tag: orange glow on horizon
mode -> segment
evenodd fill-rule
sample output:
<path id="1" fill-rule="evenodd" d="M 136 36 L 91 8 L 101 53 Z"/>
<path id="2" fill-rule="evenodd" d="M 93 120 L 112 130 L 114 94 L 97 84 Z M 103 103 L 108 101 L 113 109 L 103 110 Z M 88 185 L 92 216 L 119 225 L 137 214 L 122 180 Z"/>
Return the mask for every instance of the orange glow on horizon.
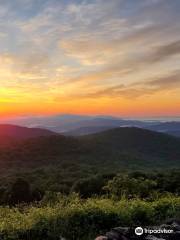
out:
<path id="1" fill-rule="evenodd" d="M 165 116 L 179 116 L 180 102 L 175 103 L 173 99 L 170 101 L 167 96 L 159 98 L 159 96 L 144 97 L 139 99 L 125 99 L 119 98 L 113 99 L 109 98 L 87 99 L 79 99 L 65 100 L 60 103 L 58 102 L 49 102 L 39 101 L 30 103 L 26 102 L 22 103 L 0 103 L 0 117 L 2 118 L 33 115 L 52 115 L 68 113 L 69 114 L 97 115 L 113 115 L 123 117 L 147 117 L 158 116 L 156 117 Z"/>
<path id="2" fill-rule="evenodd" d="M 2 1 L 2 12 L 1 23 L 3 27 L 0 33 L 0 118 L 28 115 L 48 115 L 61 114 L 114 115 L 122 117 L 134 117 L 169 116 L 180 115 L 180 72 L 179 68 L 180 58 L 180 50 L 179 15 L 177 9 L 177 1 L 144 1 L 139 1 L 134 5 L 134 1 L 102 1 L 74 1 L 39 1 L 38 6 L 35 1 L 15 1 Z"/>

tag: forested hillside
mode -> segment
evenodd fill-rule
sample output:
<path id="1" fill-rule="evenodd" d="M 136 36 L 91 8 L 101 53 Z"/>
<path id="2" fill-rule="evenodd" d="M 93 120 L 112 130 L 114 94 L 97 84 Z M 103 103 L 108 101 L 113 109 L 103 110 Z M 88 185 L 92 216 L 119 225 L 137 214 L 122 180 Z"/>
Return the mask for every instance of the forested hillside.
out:
<path id="1" fill-rule="evenodd" d="M 117 173 L 139 170 L 148 172 L 155 171 L 159 171 L 167 169 L 176 169 L 180 167 L 180 140 L 176 138 L 163 134 L 136 128 L 117 128 L 100 133 L 79 137 L 71 137 L 56 135 L 44 137 L 40 137 L 11 143 L 11 146 L 0 146 L 0 176 L 2 180 L 2 186 L 6 185 L 17 176 L 24 177 L 33 184 L 45 190 L 53 189 L 59 191 L 69 192 L 74 182 L 82 179 L 104 174 L 108 176 L 113 176 Z"/>
<path id="2" fill-rule="evenodd" d="M 129 169 L 133 166 L 137 166 L 137 169 L 142 167 L 145 168 L 152 167 L 150 168 L 167 167 L 178 167 L 180 163 L 180 139 L 167 135 L 137 128 L 117 128 L 115 129 L 104 131 L 104 132 L 76 138 L 72 137 L 58 136 L 53 135 L 46 137 L 33 138 L 25 141 L 17 142 L 19 143 L 14 142 L 10 147 L 1 147 L 0 152 L 0 162 L 1 166 L 5 167 L 10 165 L 16 167 L 17 163 L 21 164 L 17 167 L 28 167 L 32 166 L 34 167 L 47 165 L 66 164 L 86 164 L 90 166 L 99 165 L 103 163 L 103 165 L 109 167 L 114 165 L 120 167 Z"/>
<path id="3" fill-rule="evenodd" d="M 164 134 L 137 128 L 117 128 L 94 134 L 77 137 L 54 135 L 17 140 L 5 137 L 12 140 L 8 145 L 1 144 L 0 149 L 0 202 L 1 206 L 0 213 L 4 220 L 0 225 L 0 236 L 4 239 L 25 239 L 57 239 L 61 236 L 74 240 L 91 239 L 102 232 L 119 225 L 160 223 L 169 217 L 174 217 L 179 215 L 180 174 L 179 170 L 180 164 L 180 139 Z M 69 233 L 65 232 L 68 226 Z M 86 226 L 83 225 L 86 218 Z"/>

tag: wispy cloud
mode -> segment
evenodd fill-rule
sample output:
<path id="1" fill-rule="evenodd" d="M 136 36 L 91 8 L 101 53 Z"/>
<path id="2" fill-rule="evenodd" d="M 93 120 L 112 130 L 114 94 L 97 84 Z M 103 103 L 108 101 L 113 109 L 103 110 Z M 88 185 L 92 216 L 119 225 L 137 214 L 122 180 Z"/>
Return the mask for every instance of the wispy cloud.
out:
<path id="1" fill-rule="evenodd" d="M 180 62 L 180 40 L 179 13 L 180 5 L 179 1 L 153 0 L 136 1 L 124 0 L 105 1 L 101 0 L 86 1 L 30 0 L 0 1 L 0 61 L 1 65 L 0 74 L 0 88 L 7 100 L 13 90 L 13 97 L 17 92 L 17 98 L 28 97 L 24 92 L 31 94 L 37 99 L 42 95 L 49 101 L 55 96 L 65 102 L 67 98 L 83 98 L 92 99 L 105 96 L 111 98 L 121 97 L 131 99 L 145 96 L 164 91 L 175 90 L 179 85 L 179 72 L 175 72 Z"/>
<path id="2" fill-rule="evenodd" d="M 97 91 L 86 93 L 76 93 L 71 95 L 70 97 L 73 98 L 85 98 L 89 99 L 105 97 L 113 98 L 116 97 L 124 97 L 130 99 L 132 99 L 150 95 L 152 95 L 158 92 L 167 91 L 171 91 L 175 89 L 180 89 L 180 71 L 178 70 L 166 76 L 159 77 L 151 79 L 146 79 L 145 81 L 141 82 L 141 81 L 126 85 L 125 84 L 121 84 L 103 88 Z"/>

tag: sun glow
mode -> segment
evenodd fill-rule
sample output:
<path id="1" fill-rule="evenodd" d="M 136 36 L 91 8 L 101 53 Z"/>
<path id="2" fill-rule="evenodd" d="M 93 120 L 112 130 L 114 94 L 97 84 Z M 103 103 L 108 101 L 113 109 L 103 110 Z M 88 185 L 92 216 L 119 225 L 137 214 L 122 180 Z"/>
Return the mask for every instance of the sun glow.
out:
<path id="1" fill-rule="evenodd" d="M 172 11 L 168 10 L 164 11 L 165 5 L 162 1 L 154 1 L 149 5 L 137 4 L 136 14 L 134 11 L 133 6 L 129 5 L 129 15 L 119 1 L 108 1 L 102 5 L 99 0 L 92 3 L 70 2 L 62 4 L 61 1 L 51 5 L 44 5 L 39 9 L 32 3 L 30 12 L 26 17 L 21 14 L 25 11 L 23 3 L 19 9 L 11 9 L 9 4 L 4 9 L 4 14 L 1 18 L 2 26 L 6 26 L 6 31 L 0 32 L 0 112 L 1 116 L 32 114 L 54 114 L 66 112 L 70 113 L 93 114 L 114 114 L 120 116 L 129 116 L 180 115 L 180 73 L 179 69 L 180 57 L 180 40 L 179 22 L 172 5 Z M 142 7 L 146 13 L 146 22 L 141 11 Z M 167 27 L 173 24 L 173 28 Z M 12 24 L 7 26 L 8 21 Z"/>

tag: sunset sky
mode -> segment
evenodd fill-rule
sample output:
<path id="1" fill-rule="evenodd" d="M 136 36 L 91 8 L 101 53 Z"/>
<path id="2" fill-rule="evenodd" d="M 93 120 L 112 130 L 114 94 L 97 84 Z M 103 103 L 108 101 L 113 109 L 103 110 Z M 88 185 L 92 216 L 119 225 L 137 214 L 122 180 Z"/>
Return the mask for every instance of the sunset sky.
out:
<path id="1" fill-rule="evenodd" d="M 180 116 L 180 0 L 97 0 L 87 1 L 73 0 L 0 0 L 0 117 L 28 115 L 40 115 L 66 113 L 85 114 L 107 114 L 121 116 L 139 117 L 144 116 Z"/>

